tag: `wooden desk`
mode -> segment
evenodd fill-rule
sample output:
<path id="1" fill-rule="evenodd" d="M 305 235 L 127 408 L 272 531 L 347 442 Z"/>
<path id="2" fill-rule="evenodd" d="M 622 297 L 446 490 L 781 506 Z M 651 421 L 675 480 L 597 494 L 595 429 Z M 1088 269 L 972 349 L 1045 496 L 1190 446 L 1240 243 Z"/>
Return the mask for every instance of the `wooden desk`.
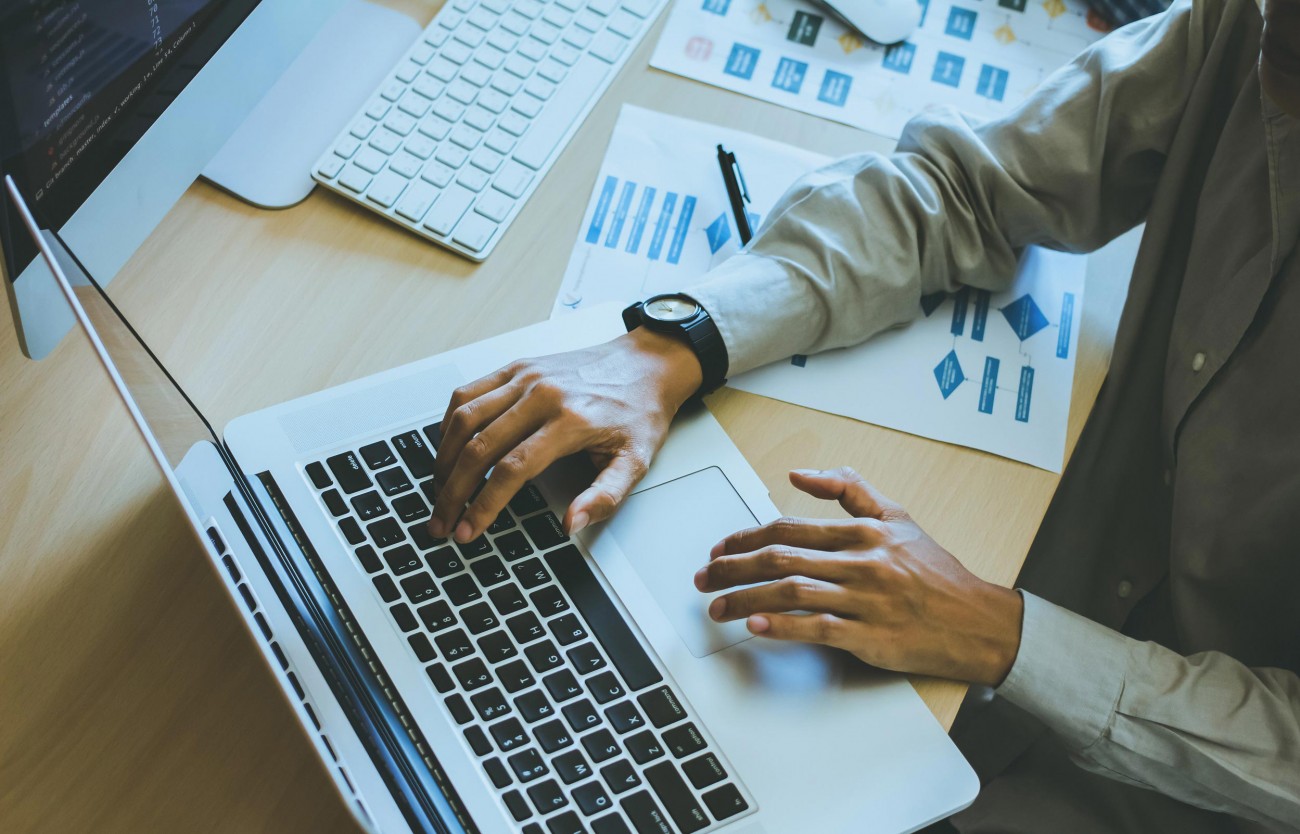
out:
<path id="1" fill-rule="evenodd" d="M 83 337 L 77 333 L 41 364 L 25 360 L 8 325 L 0 327 L 0 589 L 0 828 L 7 832 L 317 832 L 353 829 L 217 584 Z M 202 183 L 194 185 L 110 287 L 115 298 L 217 426 L 245 412 L 546 318 L 621 102 L 627 101 L 834 153 L 888 149 L 889 142 L 861 132 L 647 69 L 657 30 L 651 33 L 486 265 L 474 266 L 324 192 L 283 213 L 255 210 Z M 835 515 L 833 510 L 789 488 L 785 473 L 791 467 L 851 464 L 912 510 L 929 531 L 982 577 L 1008 585 L 1014 579 L 1058 478 L 1021 464 L 724 389 L 709 404 L 788 514 Z M 1069 434 L 1071 449 L 1105 372 L 1132 240 L 1094 261 L 1085 309 Z M 951 723 L 964 688 L 956 684 L 919 679 L 915 684 L 941 722 Z M 398 2 L 424 23 L 437 4 Z"/>

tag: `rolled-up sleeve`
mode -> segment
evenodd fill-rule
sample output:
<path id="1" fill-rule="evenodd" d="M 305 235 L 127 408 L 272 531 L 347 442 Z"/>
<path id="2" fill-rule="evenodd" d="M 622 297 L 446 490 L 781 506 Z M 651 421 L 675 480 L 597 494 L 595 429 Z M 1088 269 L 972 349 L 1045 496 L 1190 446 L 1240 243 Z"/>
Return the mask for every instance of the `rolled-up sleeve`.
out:
<path id="1" fill-rule="evenodd" d="M 732 375 L 787 356 L 855 344 L 919 315 L 921 295 L 969 285 L 992 290 L 1004 289 L 1013 277 L 1020 249 L 1033 243 L 1073 251 L 1093 250 L 1143 220 L 1173 133 L 1203 60 L 1207 35 L 1225 0 L 1179 1 L 1168 13 L 1131 25 L 1101 40 L 1052 77 L 1005 118 L 980 125 L 948 109 L 931 110 L 910 121 L 895 153 L 851 155 L 805 176 L 783 196 L 746 250 L 721 265 L 690 290 L 717 322 L 727 346 Z"/>
<path id="2" fill-rule="evenodd" d="M 1159 792 L 1192 805 L 1291 829 L 1300 829 L 1300 679 L 1292 672 L 1270 668 L 1250 668 L 1219 652 L 1205 652 L 1186 657 L 1154 643 L 1137 641 L 1023 591 L 1025 605 L 1020 650 L 1011 671 L 996 693 L 1036 716 L 1065 742 L 1077 764 L 1097 773 Z"/>

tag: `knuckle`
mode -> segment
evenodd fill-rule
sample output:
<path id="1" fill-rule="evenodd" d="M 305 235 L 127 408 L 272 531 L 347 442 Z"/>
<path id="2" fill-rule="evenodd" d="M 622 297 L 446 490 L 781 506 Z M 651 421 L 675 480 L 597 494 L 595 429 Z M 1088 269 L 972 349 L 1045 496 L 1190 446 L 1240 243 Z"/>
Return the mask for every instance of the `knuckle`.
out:
<path id="1" fill-rule="evenodd" d="M 837 475 L 846 480 L 855 481 L 863 480 L 860 475 L 852 466 L 841 466 L 836 469 Z"/>
<path id="2" fill-rule="evenodd" d="M 488 454 L 488 448 L 487 443 L 483 438 L 481 434 L 479 434 L 470 439 L 465 445 L 462 453 L 471 464 L 480 464 L 486 461 Z"/>
<path id="3" fill-rule="evenodd" d="M 836 642 L 840 635 L 841 629 L 841 622 L 833 616 L 828 614 L 819 614 L 810 616 L 810 623 L 813 636 L 818 642 L 827 643 Z"/>
<path id="4" fill-rule="evenodd" d="M 463 402 L 454 408 L 450 419 L 448 429 L 455 431 L 461 431 L 467 429 L 471 422 L 475 414 L 475 408 L 472 402 Z"/>
<path id="5" fill-rule="evenodd" d="M 510 482 L 523 477 L 527 464 L 523 455 L 516 451 L 508 454 L 496 464 L 494 474 L 498 476 L 500 480 Z"/>
<path id="6" fill-rule="evenodd" d="M 775 545 L 764 548 L 761 556 L 764 567 L 774 572 L 780 572 L 790 567 L 795 559 L 794 553 L 789 547 L 781 545 Z"/>

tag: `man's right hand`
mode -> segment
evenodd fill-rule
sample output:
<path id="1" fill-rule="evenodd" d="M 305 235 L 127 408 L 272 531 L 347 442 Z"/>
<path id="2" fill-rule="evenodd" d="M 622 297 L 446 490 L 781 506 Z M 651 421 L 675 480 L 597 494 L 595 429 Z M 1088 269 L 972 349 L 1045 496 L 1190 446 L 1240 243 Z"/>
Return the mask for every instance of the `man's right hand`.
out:
<path id="1" fill-rule="evenodd" d="M 646 471 L 679 408 L 701 386 L 702 368 L 690 348 L 677 339 L 640 328 L 605 344 L 574 352 L 518 361 L 455 391 L 442 423 L 442 439 L 434 471 L 438 490 L 430 531 L 438 537 L 453 535 L 458 542 L 470 541 L 483 533 L 520 488 L 559 458 L 585 450 L 600 470 L 590 487 L 577 496 L 567 510 L 563 525 L 571 534 L 610 516 Z M 465 506 L 490 469 L 491 475 L 470 506 Z"/>

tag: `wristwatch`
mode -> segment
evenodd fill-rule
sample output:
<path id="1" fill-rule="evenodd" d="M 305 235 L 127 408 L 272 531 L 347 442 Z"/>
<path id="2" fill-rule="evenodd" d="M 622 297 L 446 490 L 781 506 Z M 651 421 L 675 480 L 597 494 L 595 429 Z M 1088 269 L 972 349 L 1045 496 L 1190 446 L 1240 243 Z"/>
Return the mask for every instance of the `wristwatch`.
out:
<path id="1" fill-rule="evenodd" d="M 631 305 L 623 311 L 623 321 L 629 332 L 642 325 L 653 331 L 679 338 L 691 348 L 701 365 L 703 380 L 697 396 L 705 395 L 724 385 L 728 366 L 728 358 L 724 341 L 714 321 L 697 301 L 683 294 L 661 294 Z"/>

